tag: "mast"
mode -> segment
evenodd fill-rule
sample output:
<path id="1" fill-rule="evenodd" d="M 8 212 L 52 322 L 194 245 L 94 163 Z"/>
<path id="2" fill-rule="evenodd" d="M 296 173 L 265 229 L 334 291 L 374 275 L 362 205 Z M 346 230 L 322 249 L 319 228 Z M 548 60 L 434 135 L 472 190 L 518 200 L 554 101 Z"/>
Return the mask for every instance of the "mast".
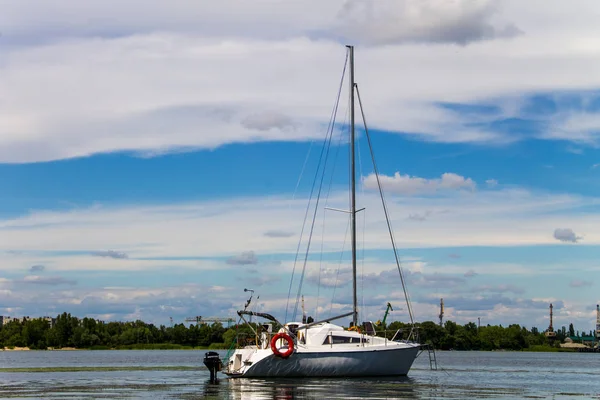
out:
<path id="1" fill-rule="evenodd" d="M 355 127 L 354 92 L 355 88 L 354 75 L 354 47 L 349 45 L 345 46 L 349 49 L 350 69 L 350 74 L 349 78 L 350 84 L 350 111 L 351 133 L 351 139 L 350 143 L 351 151 L 351 208 L 351 232 L 352 254 L 353 297 L 353 325 L 358 326 L 358 312 L 357 289 L 357 279 L 356 275 L 357 271 L 356 258 L 356 212 L 355 191 L 356 183 L 355 160 Z"/>

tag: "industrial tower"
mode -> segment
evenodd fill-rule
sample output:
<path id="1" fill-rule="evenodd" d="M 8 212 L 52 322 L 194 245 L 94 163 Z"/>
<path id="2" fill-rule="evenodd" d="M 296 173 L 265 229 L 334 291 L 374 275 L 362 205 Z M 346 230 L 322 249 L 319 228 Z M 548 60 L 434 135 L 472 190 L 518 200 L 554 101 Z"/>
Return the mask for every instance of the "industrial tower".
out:
<path id="1" fill-rule="evenodd" d="M 440 306 L 439 323 L 440 327 L 443 326 L 444 307 L 444 305 L 443 298 L 441 298 L 440 301 Z"/>
<path id="2" fill-rule="evenodd" d="M 556 334 L 553 329 L 553 306 L 551 303 L 549 307 L 550 309 L 550 321 L 548 329 L 545 333 L 545 336 L 549 339 L 554 339 L 556 336 Z"/>
<path id="3" fill-rule="evenodd" d="M 596 338 L 600 339 L 600 305 L 596 304 Z"/>

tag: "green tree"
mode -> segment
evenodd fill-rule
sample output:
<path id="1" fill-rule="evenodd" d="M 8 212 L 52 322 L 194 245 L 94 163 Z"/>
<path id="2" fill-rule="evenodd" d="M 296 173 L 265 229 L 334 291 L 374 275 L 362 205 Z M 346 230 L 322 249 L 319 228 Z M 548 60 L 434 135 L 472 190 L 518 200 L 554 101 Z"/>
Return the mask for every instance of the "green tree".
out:
<path id="1" fill-rule="evenodd" d="M 572 323 L 570 323 L 569 326 L 569 336 L 575 336 L 575 332 L 574 327 Z"/>

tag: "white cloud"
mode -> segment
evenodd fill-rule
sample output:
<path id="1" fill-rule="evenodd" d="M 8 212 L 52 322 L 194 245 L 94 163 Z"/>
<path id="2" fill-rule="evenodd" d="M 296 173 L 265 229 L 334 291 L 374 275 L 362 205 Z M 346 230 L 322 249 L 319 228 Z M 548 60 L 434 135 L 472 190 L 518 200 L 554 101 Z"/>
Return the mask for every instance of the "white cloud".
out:
<path id="1" fill-rule="evenodd" d="M 584 153 L 583 149 L 576 147 L 571 146 L 567 146 L 565 150 L 570 153 L 573 154 L 580 155 Z"/>
<path id="2" fill-rule="evenodd" d="M 501 284 L 499 285 L 482 285 L 475 288 L 475 290 L 478 292 L 505 293 L 523 294 L 526 291 L 522 288 L 511 284 Z"/>
<path id="3" fill-rule="evenodd" d="M 547 138 L 567 140 L 583 144 L 596 144 L 600 138 L 600 114 L 585 112 L 568 112 L 555 117 L 551 129 L 545 132 L 542 136 Z"/>
<path id="4" fill-rule="evenodd" d="M 264 311 L 283 313 L 293 261 L 275 262 L 282 253 L 294 254 L 299 237 L 282 236 L 275 240 L 266 240 L 263 233 L 280 229 L 282 221 L 296 221 L 300 226 L 306 199 L 298 199 L 291 202 L 276 196 L 168 205 L 106 208 L 101 206 L 69 211 L 40 211 L 17 218 L 0 220 L 0 261 L 6 274 L 27 274 L 31 265 L 42 265 L 62 278 L 46 277 L 0 279 L 0 298 L 5 308 L 22 307 L 20 313 L 38 313 L 51 314 L 66 311 L 82 316 L 109 315 L 117 320 L 138 316 L 145 320 L 166 323 L 169 315 L 181 319 L 203 309 L 212 314 L 230 315 L 246 301 L 241 288 L 253 285 L 260 289 Z M 574 230 L 588 232 L 589 243 L 600 244 L 597 231 L 600 221 L 596 216 L 570 212 L 574 209 L 595 204 L 595 199 L 563 195 L 551 195 L 514 189 L 475 192 L 468 196 L 451 192 L 441 197 L 403 197 L 387 202 L 394 222 L 405 222 L 406 209 L 422 214 L 429 210 L 446 210 L 425 224 L 416 224 L 410 229 L 396 230 L 398 247 L 441 247 L 483 245 L 495 246 L 551 243 L 555 240 L 547 234 L 553 227 L 568 223 Z M 435 319 L 434 307 L 417 298 L 434 290 L 471 290 L 468 278 L 479 274 L 475 280 L 484 294 L 483 299 L 464 298 L 462 304 L 478 310 L 463 309 L 455 302 L 456 307 L 448 312 L 448 317 L 463 322 L 478 315 L 493 323 L 537 320 L 535 312 L 526 310 L 530 303 L 510 297 L 519 294 L 520 290 L 502 281 L 506 277 L 539 275 L 540 270 L 516 263 L 483 263 L 466 269 L 462 259 L 436 265 L 417 258 L 402 260 L 418 320 Z M 210 302 L 197 306 L 197 299 L 209 290 L 193 285 L 148 287 L 148 280 L 128 287 L 93 288 L 93 281 L 82 282 L 81 273 L 101 271 L 140 272 L 160 278 L 162 274 L 179 272 L 186 277 L 195 272 L 201 273 L 202 281 L 218 282 L 220 275 L 227 277 L 227 288 L 210 288 Z M 319 262 L 312 259 L 307 263 L 305 291 L 307 302 L 314 294 L 318 268 L 323 266 L 320 311 L 328 315 L 332 297 L 334 311 L 348 307 L 349 260 L 346 256 L 340 261 Z M 381 316 L 381 308 L 388 301 L 400 304 L 402 299 L 371 292 L 383 283 L 400 281 L 394 264 L 375 259 L 365 259 L 365 315 Z M 380 201 L 374 193 L 358 197 L 359 204 L 366 207 L 367 219 L 379 225 L 366 224 L 365 248 L 389 249 L 386 229 L 381 215 L 376 214 Z M 346 215 L 331 214 L 323 243 L 326 251 L 338 251 L 346 244 Z M 232 271 L 239 271 L 239 267 L 224 262 L 228 257 L 246 252 L 250 247 L 260 262 L 256 264 L 257 274 L 229 278 Z M 95 257 L 89 254 L 90 248 L 127 249 L 128 258 Z M 341 208 L 347 201 L 347 193 L 333 193 L 329 205 Z M 443 292 L 438 298 L 443 296 L 451 310 L 451 298 Z M 405 312 L 399 309 L 397 318 L 406 318 Z M 333 287 L 337 279 L 337 290 L 333 298 Z M 313 241 L 320 243 L 320 232 Z M 316 301 L 311 300 L 310 307 L 316 307 Z M 75 254 L 64 254 L 71 249 Z"/>
<path id="5" fill-rule="evenodd" d="M 154 323 L 167 324 L 170 316 L 179 324 L 187 316 L 206 315 L 235 316 L 235 311 L 242 308 L 248 295 L 242 291 L 247 284 L 239 277 L 233 280 L 229 279 L 227 287 L 196 284 L 159 284 L 154 287 L 143 285 L 133 286 L 113 285 L 109 287 L 75 286 L 64 289 L 48 285 L 21 285 L 18 290 L 0 290 L 0 299 L 4 308 L 0 308 L 0 314 L 20 315 L 53 315 L 66 311 L 80 317 L 87 316 L 112 320 L 129 320 L 137 318 Z M 540 299 L 514 296 L 514 291 L 510 284 L 495 283 L 488 286 L 488 293 L 481 295 L 459 279 L 463 274 L 409 273 L 409 286 L 417 321 L 437 320 L 439 297 L 444 297 L 447 311 L 446 318 L 462 323 L 476 321 L 478 316 L 482 318 L 482 323 L 502 324 L 520 322 L 530 326 L 543 324 L 547 313 L 547 304 L 551 301 L 557 306 L 557 299 Z M 376 283 L 381 281 L 390 285 L 378 284 L 368 290 L 365 281 L 365 291 L 359 294 L 361 318 L 376 320 L 382 317 L 386 302 L 391 301 L 395 308 L 390 320 L 408 320 L 402 291 L 390 292 L 399 284 L 398 273 L 391 263 L 373 263 L 368 259 L 369 271 L 366 277 Z M 276 280 L 276 275 L 268 274 L 260 282 L 254 297 L 253 309 L 272 313 L 280 318 L 284 316 L 288 285 L 278 285 L 279 291 L 267 286 Z M 319 315 L 323 316 L 332 315 L 349 309 L 352 300 L 347 285 L 349 268 L 346 263 L 339 272 L 344 275 L 345 287 L 339 284 L 332 303 L 333 287 L 322 287 L 318 301 Z M 565 302 L 564 307 L 555 307 L 555 322 L 560 318 L 574 322 L 591 321 L 584 305 Z M 305 300 L 308 315 L 316 316 L 314 311 L 318 304 L 313 283 L 305 282 Z M 443 283 L 449 279 L 457 293 L 432 293 L 432 290 L 447 290 Z M 323 263 L 323 269 L 330 271 L 328 277 L 333 277 L 337 271 L 336 263 Z M 310 262 L 307 268 L 310 275 L 318 266 L 318 262 Z M 293 311 L 295 289 L 292 293 L 291 307 Z M 211 275 L 204 275 L 205 279 L 211 280 Z M 488 267 L 501 270 L 503 267 Z"/>
<path id="6" fill-rule="evenodd" d="M 284 238 L 293 237 L 295 234 L 292 232 L 281 230 L 269 230 L 264 233 L 264 236 L 274 238 Z"/>
<path id="7" fill-rule="evenodd" d="M 469 278 L 474 277 L 478 275 L 473 269 L 471 269 L 464 273 L 464 277 L 465 277 Z"/>
<path id="8" fill-rule="evenodd" d="M 383 46 L 357 46 L 357 75 L 372 128 L 403 132 L 431 141 L 506 143 L 520 138 L 480 128 L 493 120 L 520 115 L 523 95 L 565 90 L 586 90 L 600 86 L 600 78 L 594 69 L 600 60 L 595 44 L 600 30 L 594 17 L 597 4 L 583 2 L 566 9 L 558 3 L 533 1 L 436 2 L 410 1 L 363 3 L 335 1 L 302 3 L 261 0 L 249 4 L 227 1 L 205 4 L 184 0 L 168 6 L 159 2 L 131 0 L 125 4 L 112 0 L 86 2 L 86 7 L 73 7 L 71 2 L 22 0 L 3 7 L 0 61 L 0 162 L 29 162 L 69 158 L 105 152 L 134 151 L 149 155 L 189 149 L 210 149 L 229 143 L 282 140 L 293 141 L 322 137 L 337 86 L 345 50 L 332 32 L 361 36 L 371 43 L 393 43 Z M 591 143 L 596 141 L 597 115 L 562 113 L 543 137 Z M 462 102 L 495 106 L 490 114 L 457 113 L 439 105 L 444 102 Z M 508 40 L 500 39 L 515 32 L 514 26 L 524 33 Z M 471 44 L 459 47 L 444 42 Z"/>
<path id="9" fill-rule="evenodd" d="M 3 39 L 28 44 L 34 41 L 42 41 L 55 40 L 76 35 L 86 37 L 120 37 L 149 32 L 190 32 L 205 36 L 271 38 L 298 36 L 326 25 L 343 3 L 335 0 L 325 3 L 314 0 L 309 0 L 302 2 L 283 2 L 275 0 L 256 0 L 250 3 L 227 0 L 202 4 L 193 0 L 175 0 L 168 4 L 153 0 L 88 0 L 84 7 L 76 7 L 68 0 L 23 0 L 3 6 L 3 12 L 0 16 L 0 24 L 3 28 Z M 310 12 L 318 7 L 321 13 Z M 38 12 L 32 13 L 32 8 Z"/>
<path id="10" fill-rule="evenodd" d="M 572 280 L 569 284 L 569 286 L 575 288 L 587 286 L 592 286 L 594 282 L 587 280 L 586 281 L 577 279 L 576 280 Z"/>
<path id="11" fill-rule="evenodd" d="M 37 264 L 39 265 L 34 265 L 29 268 L 30 272 L 43 272 L 46 266 L 42 265 Z"/>
<path id="12" fill-rule="evenodd" d="M 271 129 L 278 129 L 283 131 L 288 130 L 293 130 L 295 127 L 293 120 L 288 116 L 275 112 L 263 112 L 261 113 L 248 115 L 241 122 L 242 125 L 250 130 L 267 131 Z"/>
<path id="13" fill-rule="evenodd" d="M 229 264 L 236 265 L 243 265 L 256 264 L 258 263 L 258 259 L 254 251 L 245 251 L 240 254 L 235 256 L 230 257 L 225 261 Z"/>
<path id="14" fill-rule="evenodd" d="M 186 317 L 192 315 L 212 315 L 217 314 L 234 316 L 238 306 L 235 302 L 243 303 L 243 292 L 230 289 L 225 291 L 218 287 L 194 284 L 180 284 L 178 285 L 163 285 L 159 288 L 149 287 L 74 288 L 67 290 L 59 290 L 53 289 L 49 291 L 39 287 L 33 288 L 21 287 L 19 291 L 8 293 L 4 299 L 0 290 L 0 296 L 6 309 L 18 306 L 20 311 L 12 310 L 21 315 L 56 315 L 65 311 L 80 317 L 110 316 L 118 320 L 129 320 L 140 318 L 147 322 L 166 324 L 169 316 L 173 316 L 175 321 L 179 323 Z"/>
<path id="15" fill-rule="evenodd" d="M 343 268 L 340 267 L 336 268 L 323 268 L 321 272 L 317 271 L 313 271 L 307 276 L 307 280 L 313 284 L 319 284 L 325 287 L 333 288 L 334 287 L 342 287 L 348 284 L 352 279 L 352 271 L 348 268 Z"/>
<path id="16" fill-rule="evenodd" d="M 347 0 L 339 14 L 339 24 L 336 30 L 350 41 L 371 44 L 393 44 L 409 42 L 429 42 L 452 43 L 464 45 L 470 42 L 492 39 L 499 37 L 512 37 L 522 32 L 513 24 L 494 24 L 493 15 L 497 10 L 498 1 L 479 0 L 475 2 L 468 0 L 461 0 L 449 2 L 444 0 L 382 0 L 375 2 L 360 0 Z"/>
<path id="17" fill-rule="evenodd" d="M 86 256 L 58 254 L 59 255 L 49 254 L 42 257 L 36 256 L 34 251 L 34 254 L 26 254 L 18 256 L 4 255 L 0 255 L 0 260 L 3 264 L 6 271 L 21 271 L 26 270 L 28 265 L 43 259 L 47 270 L 51 270 L 55 272 L 68 273 L 83 271 L 101 271 L 124 272 L 157 271 L 166 268 L 176 268 L 184 270 L 208 271 L 222 269 L 223 265 L 223 261 L 211 260 L 177 259 L 171 260 L 162 258 L 154 259 L 123 259 L 101 258 Z M 73 246 L 79 247 L 78 243 Z"/>
<path id="18" fill-rule="evenodd" d="M 432 194 L 439 191 L 465 189 L 474 190 L 476 186 L 475 182 L 470 178 L 466 178 L 454 173 L 443 173 L 440 178 L 433 179 L 429 179 L 417 177 L 412 177 L 408 175 L 401 175 L 398 171 L 392 176 L 380 175 L 379 179 L 385 191 L 397 194 L 407 195 L 428 194 Z M 373 173 L 363 178 L 363 183 L 366 189 L 374 190 L 378 190 L 376 175 Z"/>
<path id="19" fill-rule="evenodd" d="M 107 257 L 117 259 L 124 259 L 129 258 L 127 254 L 123 252 L 119 252 L 112 250 L 109 250 L 105 251 L 100 251 L 92 252 L 91 254 L 95 256 L 102 257 Z"/>
<path id="20" fill-rule="evenodd" d="M 273 260 L 271 254 L 295 254 L 299 237 L 280 237 L 276 240 L 265 240 L 264 232 L 281 229 L 281 221 L 291 222 L 290 229 L 300 231 L 307 199 L 286 200 L 276 197 L 257 197 L 190 203 L 150 206 L 95 207 L 65 211 L 39 211 L 14 218 L 0 220 L 0 257 L 4 269 L 28 271 L 32 265 L 44 265 L 48 271 L 69 270 L 143 270 L 175 265 L 199 270 L 224 268 L 223 260 L 189 259 L 185 257 L 228 257 L 252 250 L 261 263 Z M 558 226 L 568 225 L 573 232 L 586 232 L 586 244 L 600 244 L 600 216 L 572 211 L 599 203 L 596 199 L 569 195 L 552 195 L 516 189 L 474 192 L 467 195 L 450 192 L 444 196 L 426 197 L 388 197 L 388 205 L 399 247 L 433 247 L 556 244 L 556 239 L 549 235 Z M 374 193 L 366 193 L 357 197 L 358 205 L 366 208 L 365 249 L 389 249 L 389 238 L 378 196 Z M 348 244 L 346 215 L 330 213 L 328 218 L 324 237 L 318 229 L 313 240 L 313 251 L 319 251 L 315 244 L 323 241 L 324 251 L 338 251 Z M 425 224 L 411 224 L 410 229 L 398 229 L 406 218 L 406 209 L 420 215 L 428 211 L 444 209 L 445 213 L 438 213 Z M 90 256 L 88 251 L 95 248 L 112 249 L 127 249 L 128 259 Z M 347 204 L 347 193 L 332 193 L 328 206 L 343 209 Z M 38 253 L 66 250 L 85 253 L 57 257 Z M 360 218 L 358 230 L 364 229 Z M 464 267 L 460 267 L 458 273 L 464 273 Z M 21 254 L 6 250 L 19 250 Z"/>
<path id="21" fill-rule="evenodd" d="M 45 277 L 34 275 L 29 275 L 25 277 L 20 282 L 28 284 L 49 285 L 62 285 L 66 284 L 70 285 L 74 285 L 78 282 L 68 279 L 61 277 Z"/>
<path id="22" fill-rule="evenodd" d="M 432 211 L 428 210 L 426 212 L 422 214 L 416 213 L 410 214 L 408 218 L 411 220 L 418 221 L 420 221 L 421 222 L 426 220 L 432 213 Z"/>
<path id="23" fill-rule="evenodd" d="M 495 179 L 489 179 L 485 181 L 488 187 L 492 188 L 497 186 L 498 185 L 498 181 Z"/>

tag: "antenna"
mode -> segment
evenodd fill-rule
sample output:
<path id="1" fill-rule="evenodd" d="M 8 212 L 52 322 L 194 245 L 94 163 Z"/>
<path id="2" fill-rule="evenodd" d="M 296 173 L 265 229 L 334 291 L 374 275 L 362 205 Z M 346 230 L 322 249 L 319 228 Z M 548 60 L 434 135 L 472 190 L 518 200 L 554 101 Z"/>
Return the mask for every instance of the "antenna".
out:
<path id="1" fill-rule="evenodd" d="M 302 323 L 305 324 L 306 322 L 305 305 L 304 301 L 304 297 L 302 294 Z"/>
<path id="2" fill-rule="evenodd" d="M 248 310 L 247 309 L 251 302 L 254 291 L 255 290 L 244 288 L 244 292 L 251 292 L 251 294 L 245 305 L 244 310 Z"/>
<path id="3" fill-rule="evenodd" d="M 244 307 L 244 310 L 245 312 L 251 303 L 253 294 L 254 294 L 254 290 L 250 289 L 244 288 L 244 292 L 251 292 L 251 294 L 246 303 Z M 250 315 L 249 321 L 251 324 L 252 320 L 252 315 Z"/>
<path id="4" fill-rule="evenodd" d="M 440 306 L 439 323 L 440 327 L 443 326 L 444 307 L 444 305 L 443 298 L 441 298 L 440 301 Z"/>

